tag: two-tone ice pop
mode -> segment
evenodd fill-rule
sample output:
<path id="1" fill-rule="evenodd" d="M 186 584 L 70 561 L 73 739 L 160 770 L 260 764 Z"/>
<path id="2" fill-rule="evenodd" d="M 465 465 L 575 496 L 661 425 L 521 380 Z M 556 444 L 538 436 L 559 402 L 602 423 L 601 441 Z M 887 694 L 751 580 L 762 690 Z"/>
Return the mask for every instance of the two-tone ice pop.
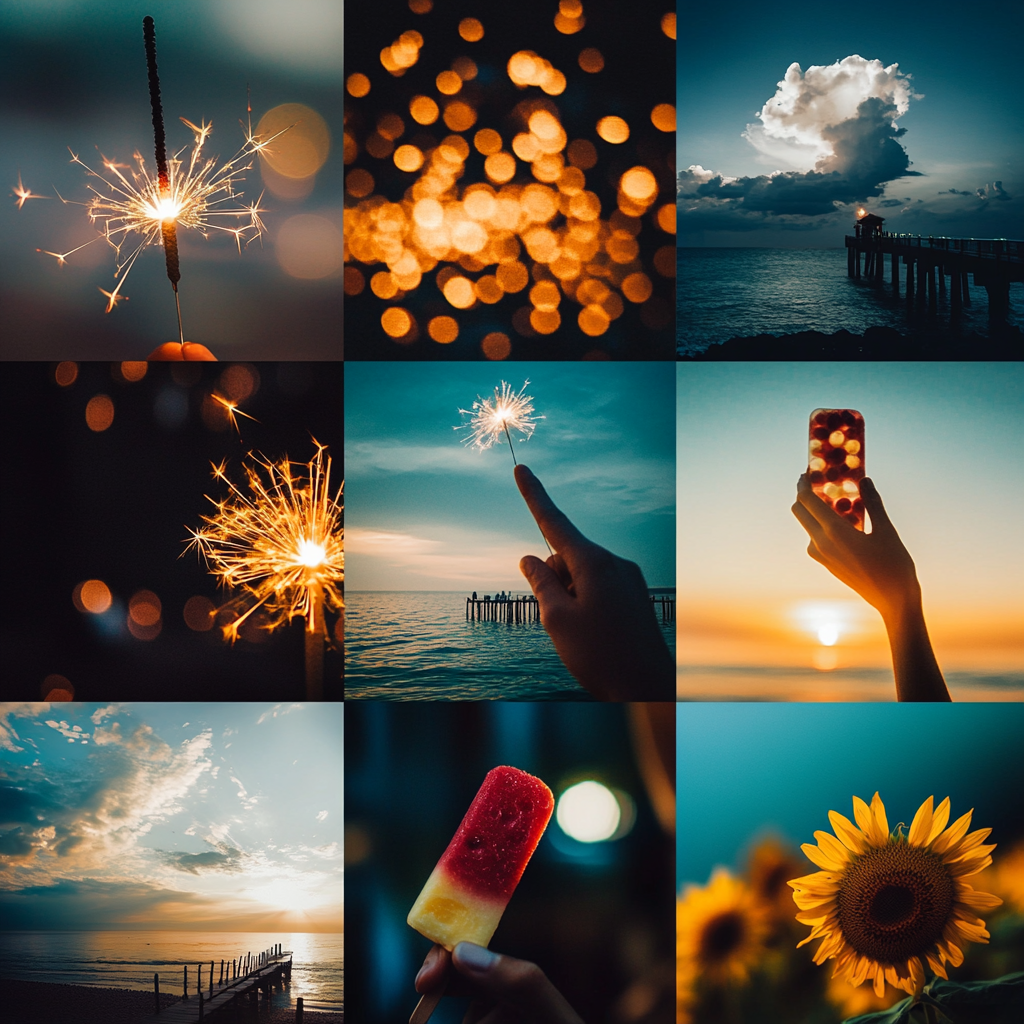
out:
<path id="1" fill-rule="evenodd" d="M 551 817 L 554 801 L 550 789 L 539 779 L 514 767 L 500 766 L 489 771 L 454 836 L 409 912 L 407 923 L 428 938 L 450 950 L 463 940 L 487 947 L 506 906 L 540 840 Z"/>

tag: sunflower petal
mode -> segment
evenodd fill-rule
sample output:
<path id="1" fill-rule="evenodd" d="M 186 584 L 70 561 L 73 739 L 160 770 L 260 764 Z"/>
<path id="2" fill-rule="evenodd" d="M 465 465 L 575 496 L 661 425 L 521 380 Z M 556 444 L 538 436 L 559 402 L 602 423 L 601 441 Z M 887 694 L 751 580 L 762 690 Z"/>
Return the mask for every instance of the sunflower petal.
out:
<path id="1" fill-rule="evenodd" d="M 928 965 L 935 974 L 944 979 L 948 980 L 948 974 L 940 958 L 934 958 L 931 954 L 927 954 L 927 959 Z"/>
<path id="2" fill-rule="evenodd" d="M 933 796 L 929 796 L 921 805 L 915 814 L 908 836 L 910 846 L 916 847 L 925 845 L 930 834 L 933 814 Z"/>
<path id="3" fill-rule="evenodd" d="M 831 834 L 823 831 L 818 830 L 814 832 L 814 836 L 820 846 L 825 852 L 844 867 L 851 861 L 850 851 Z"/>
<path id="4" fill-rule="evenodd" d="M 855 819 L 862 832 L 869 840 L 873 832 L 873 824 L 870 810 L 865 802 L 859 796 L 853 796 L 853 806 Z"/>
<path id="5" fill-rule="evenodd" d="M 930 845 L 937 836 L 939 836 L 948 823 L 951 807 L 948 795 L 934 811 L 933 815 L 931 828 L 925 846 Z"/>
<path id="6" fill-rule="evenodd" d="M 934 841 L 931 847 L 932 852 L 942 853 L 957 843 L 967 832 L 973 812 L 973 808 L 958 819 Z"/>
<path id="7" fill-rule="evenodd" d="M 957 895 L 957 902 L 975 909 L 992 909 L 1001 905 L 1004 901 L 997 896 L 977 890 L 965 885 L 964 890 Z"/>
<path id="8" fill-rule="evenodd" d="M 835 875 L 829 872 L 821 871 L 790 880 L 786 883 L 795 889 L 822 890 L 835 891 L 838 887 Z"/>
<path id="9" fill-rule="evenodd" d="M 841 862 L 837 862 L 817 846 L 807 843 L 801 844 L 801 849 L 804 853 L 813 863 L 826 870 L 838 872 L 842 870 L 845 865 Z"/>
<path id="10" fill-rule="evenodd" d="M 885 810 L 883 803 L 877 790 L 872 799 L 871 810 L 875 826 L 875 833 L 877 844 L 880 845 L 887 841 L 890 833 Z"/>
<path id="11" fill-rule="evenodd" d="M 883 998 L 885 989 L 885 977 L 884 970 L 880 965 L 876 967 L 875 972 L 873 985 L 875 994 L 879 999 Z"/>
<path id="12" fill-rule="evenodd" d="M 866 848 L 865 836 L 844 816 L 834 811 L 829 811 L 828 817 L 839 840 L 853 853 L 860 854 L 864 852 Z"/>

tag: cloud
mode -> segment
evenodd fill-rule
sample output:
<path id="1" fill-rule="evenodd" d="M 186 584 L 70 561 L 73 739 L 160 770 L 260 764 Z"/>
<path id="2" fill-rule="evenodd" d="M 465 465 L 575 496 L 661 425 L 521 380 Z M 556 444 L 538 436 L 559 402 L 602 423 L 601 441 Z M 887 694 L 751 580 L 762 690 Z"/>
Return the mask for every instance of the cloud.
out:
<path id="1" fill-rule="evenodd" d="M 92 722 L 96 725 L 100 725 L 103 719 L 117 713 L 120 709 L 120 704 L 111 704 L 97 710 L 90 716 Z"/>
<path id="2" fill-rule="evenodd" d="M 976 190 L 975 194 L 980 198 L 984 200 L 994 199 L 999 200 L 1009 200 L 1013 198 L 1003 189 L 1001 181 L 994 181 L 993 183 L 987 184 Z"/>
<path id="3" fill-rule="evenodd" d="M 749 125 L 743 135 L 763 155 L 803 170 L 777 170 L 769 174 L 732 178 L 694 164 L 678 174 L 678 192 L 683 230 L 751 230 L 770 224 L 795 229 L 816 228 L 821 217 L 843 211 L 845 207 L 882 194 L 886 182 L 918 173 L 910 170 L 909 157 L 899 141 L 906 132 L 895 123 L 917 96 L 896 63 L 884 68 L 881 62 L 854 55 L 828 66 L 810 66 L 804 74 L 797 63 L 789 67 L 774 96 L 761 108 L 761 125 Z"/>
<path id="4" fill-rule="evenodd" d="M 24 748 L 16 745 L 15 741 L 21 740 L 14 727 L 9 720 L 15 717 L 34 717 L 49 710 L 50 702 L 2 702 L 0 706 L 0 748 L 13 753 L 23 752 Z"/>
<path id="5" fill-rule="evenodd" d="M 231 780 L 238 786 L 239 792 L 239 797 L 243 805 L 247 809 L 251 809 L 259 801 L 257 796 L 250 797 L 246 789 L 239 779 L 234 776 L 230 776 Z"/>
<path id="6" fill-rule="evenodd" d="M 328 810 L 322 810 L 316 815 L 316 819 L 319 823 L 325 821 L 328 816 Z"/>
<path id="7" fill-rule="evenodd" d="M 304 704 L 298 703 L 294 703 L 289 705 L 279 704 L 268 710 L 262 713 L 255 724 L 259 725 L 270 719 L 280 717 L 288 714 L 296 710 L 301 710 Z"/>
<path id="8" fill-rule="evenodd" d="M 196 875 L 211 871 L 238 872 L 243 870 L 244 855 L 240 850 L 221 844 L 217 849 L 195 854 L 158 851 L 165 863 L 176 870 Z"/>

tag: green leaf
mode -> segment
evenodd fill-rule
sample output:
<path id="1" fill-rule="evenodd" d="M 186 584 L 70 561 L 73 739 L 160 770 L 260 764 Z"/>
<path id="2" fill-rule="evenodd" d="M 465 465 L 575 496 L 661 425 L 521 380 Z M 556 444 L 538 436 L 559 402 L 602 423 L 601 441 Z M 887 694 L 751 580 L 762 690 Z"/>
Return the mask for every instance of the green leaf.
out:
<path id="1" fill-rule="evenodd" d="M 990 981 L 961 983 L 936 979 L 926 986 L 919 1001 L 908 998 L 888 1010 L 859 1016 L 847 1020 L 844 1024 L 918 1024 L 925 1019 L 923 1010 L 917 1011 L 921 1003 L 928 1003 L 947 1020 L 960 1024 L 1017 1024 L 1024 1019 L 1024 971 Z"/>

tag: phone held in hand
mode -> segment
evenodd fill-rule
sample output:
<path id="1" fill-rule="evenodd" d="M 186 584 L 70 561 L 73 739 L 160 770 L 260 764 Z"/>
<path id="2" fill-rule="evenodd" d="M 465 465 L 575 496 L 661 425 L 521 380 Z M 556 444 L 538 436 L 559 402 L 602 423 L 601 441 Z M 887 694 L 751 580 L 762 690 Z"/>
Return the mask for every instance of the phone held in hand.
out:
<path id="1" fill-rule="evenodd" d="M 860 482 L 865 475 L 865 425 L 862 413 L 851 409 L 816 409 L 811 413 L 809 427 L 809 456 L 808 467 L 809 481 L 815 493 L 845 519 L 859 530 L 864 531 L 865 510 L 860 491 Z"/>

